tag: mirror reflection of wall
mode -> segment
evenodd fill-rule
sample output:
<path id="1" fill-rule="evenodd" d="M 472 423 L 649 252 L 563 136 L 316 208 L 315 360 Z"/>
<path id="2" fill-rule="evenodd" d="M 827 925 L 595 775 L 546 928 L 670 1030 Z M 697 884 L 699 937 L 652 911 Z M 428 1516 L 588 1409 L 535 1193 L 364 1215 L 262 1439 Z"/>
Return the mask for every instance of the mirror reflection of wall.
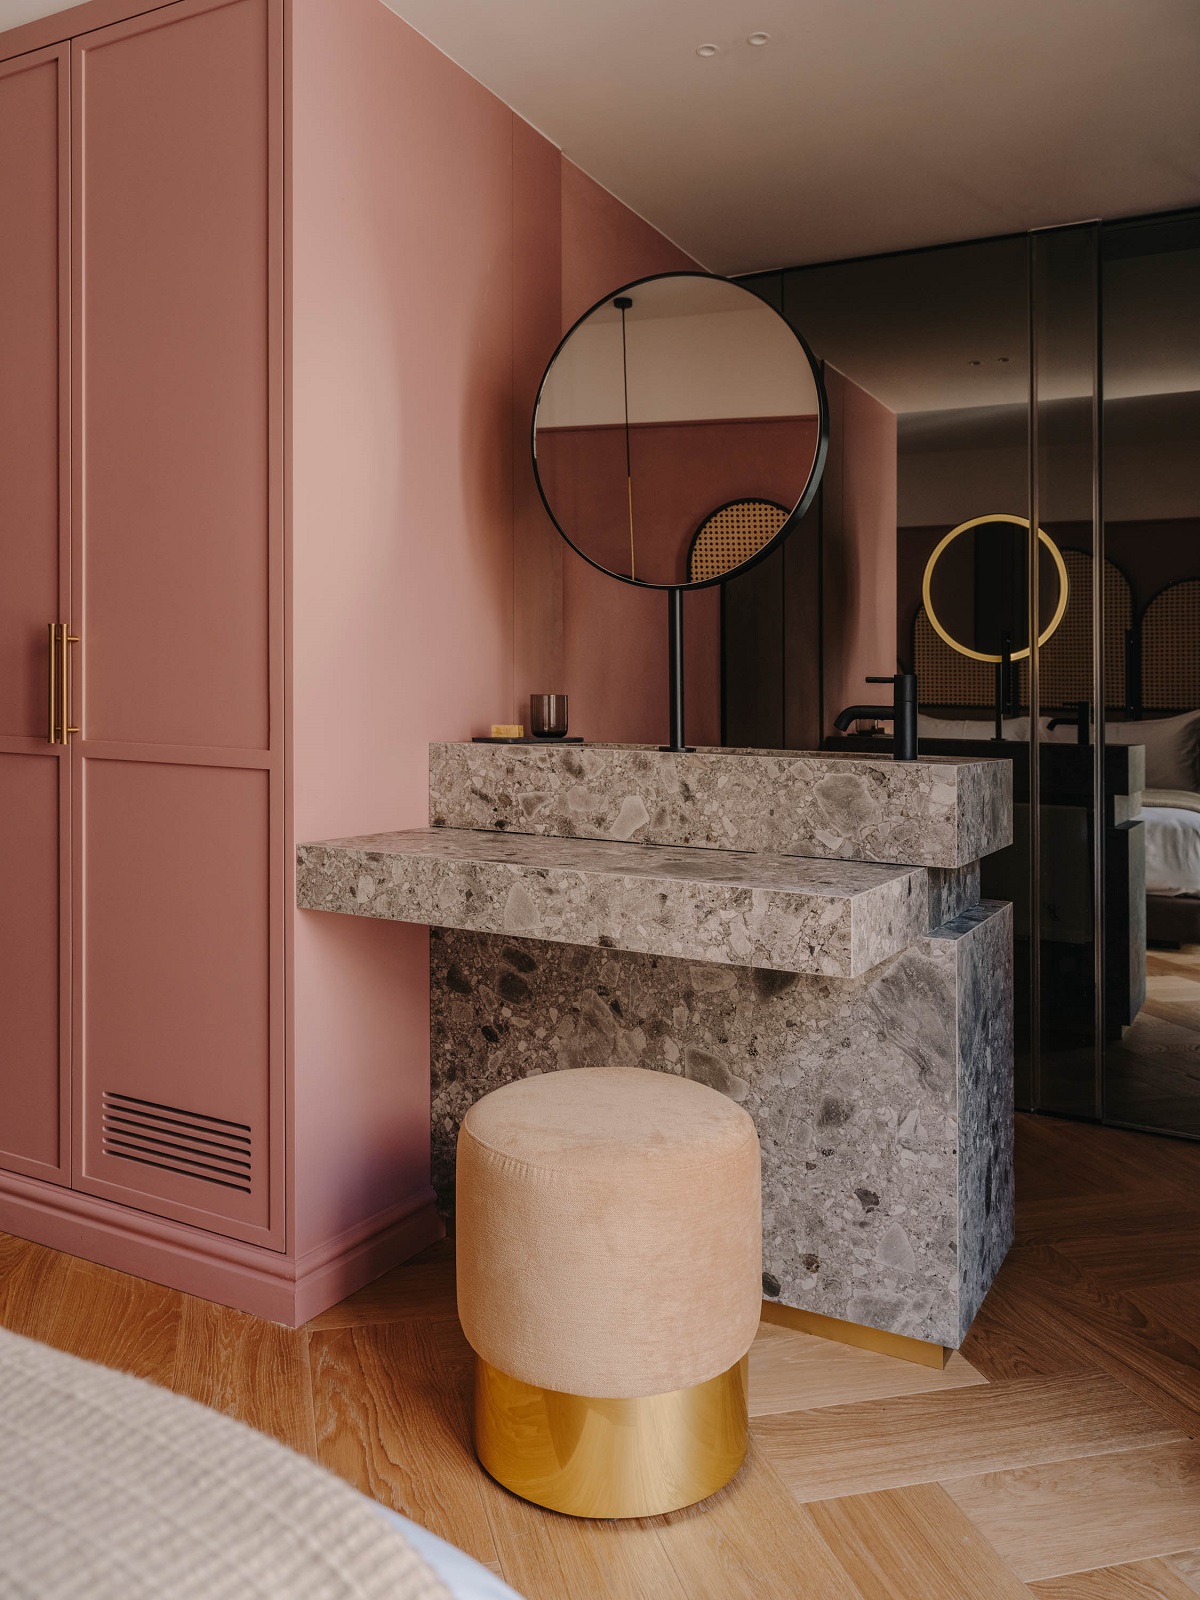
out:
<path id="1" fill-rule="evenodd" d="M 923 752 L 1000 754 L 1014 761 L 1015 845 L 987 865 L 985 891 L 1016 903 L 1018 1100 L 1026 1106 L 1200 1137 L 1200 216 L 1193 213 L 1139 223 L 1096 225 L 761 275 L 747 282 L 802 328 L 825 368 L 831 412 L 829 464 L 810 539 L 724 586 L 722 604 L 723 739 L 730 744 L 830 745 L 839 707 L 860 700 L 866 673 L 918 672 Z M 997 667 L 948 643 L 945 633 L 989 656 L 1011 617 L 1014 656 L 1028 643 L 1031 608 L 1044 642 L 1012 667 L 996 744 Z M 1017 543 L 958 542 L 933 579 L 931 620 L 922 585 L 929 557 L 956 527 L 1011 517 Z M 887 751 L 885 729 L 839 746 Z M 1031 522 L 1047 535 L 1034 565 Z M 1066 591 L 1061 619 L 1047 636 L 1056 600 Z"/>
<path id="2" fill-rule="evenodd" d="M 541 393 L 534 431 L 538 476 L 556 522 L 583 556 L 612 574 L 643 583 L 675 586 L 710 579 L 746 560 L 756 534 L 766 543 L 779 531 L 780 519 L 726 518 L 727 538 L 711 527 L 703 575 L 689 560 L 698 532 L 724 507 L 763 502 L 790 510 L 801 499 L 817 457 L 819 434 L 817 385 L 806 352 L 782 319 L 736 283 L 697 275 L 673 275 L 636 284 L 593 309 L 568 335 L 551 365 Z"/>

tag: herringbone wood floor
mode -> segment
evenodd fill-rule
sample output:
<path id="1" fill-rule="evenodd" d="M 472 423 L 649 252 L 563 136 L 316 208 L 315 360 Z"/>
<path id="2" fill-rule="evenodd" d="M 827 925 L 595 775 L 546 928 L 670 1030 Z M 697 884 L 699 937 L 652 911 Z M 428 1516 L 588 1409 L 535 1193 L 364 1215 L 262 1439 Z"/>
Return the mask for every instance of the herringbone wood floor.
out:
<path id="1" fill-rule="evenodd" d="M 469 1355 L 456 1320 L 451 1246 L 442 1244 L 295 1332 L 0 1235 L 0 1324 L 90 1358 L 144 1375 L 268 1431 L 488 1563 L 530 1600 L 801 1600 L 1196 1600 L 1200 1580 L 1200 1147 L 1044 1119 L 1019 1119 L 1019 1238 L 961 1353 L 940 1373 L 764 1325 L 752 1357 L 753 1451 L 736 1482 L 700 1508 L 643 1523 L 586 1523 L 541 1512 L 498 1489 L 472 1460 L 468 1422 Z"/>

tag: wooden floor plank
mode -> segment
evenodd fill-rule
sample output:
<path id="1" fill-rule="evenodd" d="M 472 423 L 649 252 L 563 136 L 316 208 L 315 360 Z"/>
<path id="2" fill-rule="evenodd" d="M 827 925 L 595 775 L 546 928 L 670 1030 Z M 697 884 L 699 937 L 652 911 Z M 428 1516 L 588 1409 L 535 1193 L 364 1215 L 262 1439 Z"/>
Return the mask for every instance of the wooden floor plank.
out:
<path id="1" fill-rule="evenodd" d="M 304 1454 L 316 1457 L 316 1436 L 309 1373 L 306 1330 L 291 1330 L 216 1304 L 185 1296 L 182 1305 L 172 1385 L 175 1391 L 232 1416 Z"/>
<path id="2" fill-rule="evenodd" d="M 1080 1139 L 1080 1125 L 1049 1117 L 1022 1114 L 1017 1116 L 1014 1161 L 1018 1204 L 1028 1200 L 1065 1198 L 1085 1193 L 1102 1194 L 1115 1187 L 1105 1164 L 1094 1159 L 1085 1140 Z"/>
<path id="3" fill-rule="evenodd" d="M 1117 1191 L 1127 1193 L 1136 1201 L 1173 1193 L 1183 1205 L 1193 1204 L 1200 1187 L 1200 1144 L 1047 1116 L 1024 1114 L 1017 1116 L 1016 1167 L 1018 1202 Z"/>
<path id="4" fill-rule="evenodd" d="M 1028 1600 L 1028 1590 L 991 1545 L 938 1485 L 927 1484 L 816 1503 L 809 1508 L 826 1542 L 865 1600 L 999 1600 Z"/>
<path id="5" fill-rule="evenodd" d="M 180 1292 L 91 1263 L 74 1260 L 60 1294 L 57 1310 L 44 1336 L 47 1343 L 75 1355 L 170 1387 L 173 1377 L 183 1296 Z"/>
<path id="6" fill-rule="evenodd" d="M 312 1332 L 424 1318 L 451 1318 L 457 1316 L 453 1240 L 445 1239 L 432 1245 L 408 1262 L 379 1278 L 342 1302 L 316 1317 L 307 1325 Z"/>
<path id="7" fill-rule="evenodd" d="M 1191 1435 L 1200 1429 L 1200 1350 L 1196 1328 L 1189 1337 L 1149 1309 L 1151 1287 L 1123 1292 L 1083 1272 L 1070 1258 L 1047 1246 L 1022 1246 L 1013 1251 L 1004 1271 L 1020 1271 L 1030 1301 L 1037 1302 L 1060 1329 L 1064 1340 L 1085 1353 L 1092 1365 L 1109 1373 L 1156 1408 L 1174 1426 Z M 1165 1286 L 1153 1286 L 1154 1294 L 1163 1294 Z"/>
<path id="8" fill-rule="evenodd" d="M 796 1502 L 753 1440 L 747 1460 L 734 1482 L 702 1504 L 657 1520 L 660 1537 L 687 1596 L 726 1600 L 761 1600 L 768 1595 L 792 1600 L 861 1600 L 861 1593 L 829 1549 L 813 1519 L 811 1509 Z"/>
<path id="9" fill-rule="evenodd" d="M 1200 1277 L 1161 1285 L 1147 1286 L 1130 1291 L 1128 1297 L 1149 1315 L 1156 1317 L 1190 1340 L 1200 1339 Z"/>
<path id="10" fill-rule="evenodd" d="M 952 1353 L 943 1369 L 934 1369 L 763 1322 L 750 1353 L 749 1409 L 751 1417 L 919 1392 L 938 1392 L 986 1382 L 959 1352 Z"/>
<path id="11" fill-rule="evenodd" d="M 1098 1226 L 1093 1232 L 1070 1235 L 1057 1241 L 1054 1247 L 1092 1277 L 1122 1289 L 1149 1286 L 1200 1277 L 1200 1212 L 1189 1211 L 1156 1232 L 1140 1228 L 1125 1230 L 1110 1226 Z"/>
<path id="12" fill-rule="evenodd" d="M 978 1371 L 989 1381 L 1069 1374 L 1096 1369 L 1097 1363 L 1088 1343 L 1064 1323 L 1037 1272 L 1018 1249 L 1010 1252 L 965 1339 L 961 1354 Z"/>
<path id="13" fill-rule="evenodd" d="M 1022 1578 L 1030 1582 L 1076 1572 L 1142 1561 L 1193 1547 L 1200 1524 L 1200 1444 L 1185 1442 L 1052 1462 L 945 1482 L 946 1490 Z"/>
<path id="14" fill-rule="evenodd" d="M 1140 1199 L 1120 1190 L 1103 1194 L 1027 1202 L 1018 1206 L 1016 1233 L 1021 1243 L 1046 1242 L 1061 1248 L 1066 1241 L 1106 1236 L 1114 1241 L 1143 1242 L 1153 1247 L 1180 1226 L 1200 1223 L 1200 1193 L 1190 1207 L 1182 1206 L 1174 1194 L 1153 1194 Z"/>
<path id="15" fill-rule="evenodd" d="M 462 1382 L 443 1357 L 434 1327 L 406 1318 L 376 1327 L 334 1328 L 309 1333 L 309 1353 L 318 1459 L 364 1492 L 487 1563 L 499 1560 L 484 1510 L 481 1489 L 482 1474 L 472 1453 Z"/>
<path id="16" fill-rule="evenodd" d="M 1200 1548 L 1173 1554 L 1166 1559 L 1166 1565 L 1198 1594 L 1200 1594 Z"/>
<path id="17" fill-rule="evenodd" d="M 1151 1560 L 1122 1566 L 1104 1568 L 1041 1581 L 1028 1585 L 1035 1600 L 1195 1600 L 1196 1591 L 1185 1581 L 1167 1560 Z"/>
<path id="18" fill-rule="evenodd" d="M 723 1600 L 723 1590 L 702 1589 L 689 1593 L 680 1582 L 657 1527 L 642 1521 L 592 1521 L 557 1515 L 524 1502 L 484 1476 L 483 1497 L 504 1580 L 527 1600 L 686 1600 Z"/>
<path id="19" fill-rule="evenodd" d="M 1021 1380 L 757 1419 L 756 1434 L 789 1488 L 802 1501 L 820 1500 L 1156 1443 L 1185 1437 L 1108 1374 L 1092 1373 L 1055 1378 Z"/>
<path id="20" fill-rule="evenodd" d="M 6 1307 L 13 1285 L 17 1280 L 18 1270 L 23 1267 L 36 1247 L 29 1242 L 12 1235 L 0 1233 L 0 1327 L 7 1326 Z"/>
<path id="21" fill-rule="evenodd" d="M 54 1321 L 70 1272 L 72 1258 L 23 1240 L 16 1240 L 6 1235 L 3 1281 L 0 1290 L 0 1323 L 11 1331 L 32 1338 L 45 1340 Z"/>

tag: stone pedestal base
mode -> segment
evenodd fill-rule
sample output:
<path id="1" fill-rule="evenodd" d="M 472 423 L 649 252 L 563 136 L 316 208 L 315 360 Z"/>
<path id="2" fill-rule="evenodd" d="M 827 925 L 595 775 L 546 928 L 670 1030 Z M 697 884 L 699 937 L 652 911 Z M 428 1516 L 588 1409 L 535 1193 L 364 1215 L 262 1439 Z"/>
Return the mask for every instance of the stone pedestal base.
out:
<path id="1" fill-rule="evenodd" d="M 431 930 L 433 1184 L 447 1210 L 452 1204 L 454 1151 L 459 1123 L 472 1101 L 512 1078 L 568 1067 L 626 1064 L 685 1074 L 729 1094 L 755 1116 L 764 1155 L 764 1295 L 778 1303 L 940 1345 L 958 1347 L 1011 1243 L 1013 1220 L 1012 1131 L 1012 931 L 1009 905 L 982 902 L 859 977 L 835 979 L 459 931 Z"/>

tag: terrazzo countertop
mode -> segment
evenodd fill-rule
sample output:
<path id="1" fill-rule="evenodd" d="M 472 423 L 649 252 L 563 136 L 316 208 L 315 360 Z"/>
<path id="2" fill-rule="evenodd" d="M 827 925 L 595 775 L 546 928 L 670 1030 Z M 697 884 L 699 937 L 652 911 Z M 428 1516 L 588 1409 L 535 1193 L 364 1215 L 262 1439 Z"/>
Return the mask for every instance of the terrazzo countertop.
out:
<path id="1" fill-rule="evenodd" d="M 437 828 L 304 844 L 297 851 L 297 903 L 304 908 L 727 964 L 835 977 L 857 977 L 929 932 L 929 876 L 922 868 L 736 852 Z"/>
<path id="2" fill-rule="evenodd" d="M 430 818 L 435 827 L 496 830 L 519 834 L 581 838 L 874 862 L 903 862 L 938 868 L 961 867 L 1005 847 L 1012 841 L 1012 767 L 1005 759 L 930 757 L 910 763 L 854 754 L 711 749 L 668 753 L 651 746 L 439 743 L 430 746 Z"/>

